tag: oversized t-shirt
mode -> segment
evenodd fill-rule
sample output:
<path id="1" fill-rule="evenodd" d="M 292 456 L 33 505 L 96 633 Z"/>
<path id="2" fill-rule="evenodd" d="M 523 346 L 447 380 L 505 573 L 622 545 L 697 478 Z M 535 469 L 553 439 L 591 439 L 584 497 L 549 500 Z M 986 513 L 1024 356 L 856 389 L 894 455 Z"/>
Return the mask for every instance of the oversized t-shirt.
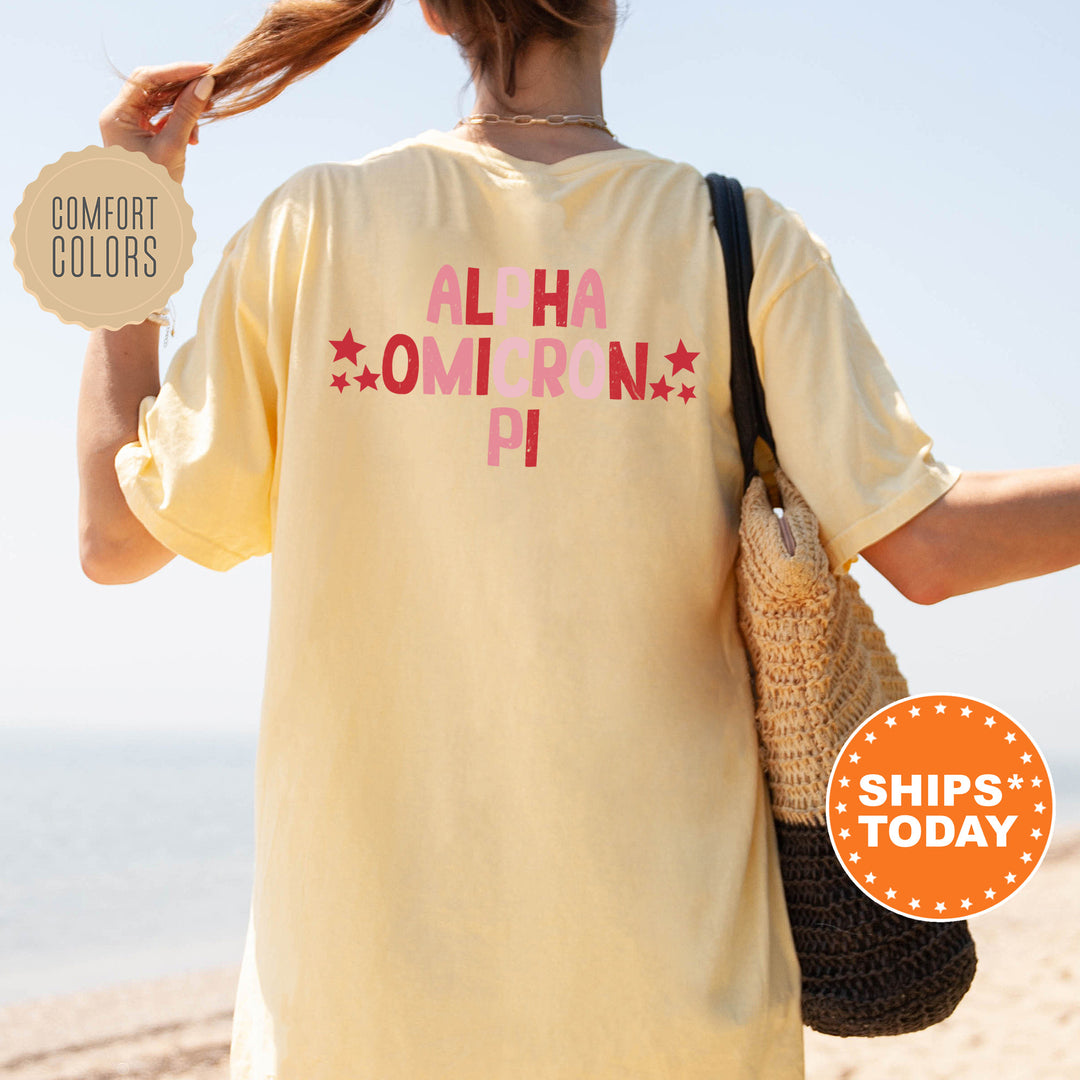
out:
<path id="1" fill-rule="evenodd" d="M 736 625 L 733 565 L 742 477 L 728 390 L 729 348 L 723 261 L 703 176 L 692 167 L 628 147 L 537 164 L 432 131 L 361 159 L 306 167 L 274 191 L 230 242 L 204 299 L 195 336 L 177 350 L 158 394 L 141 401 L 137 439 L 116 454 L 118 479 L 134 514 L 168 548 L 217 571 L 272 551 L 271 621 L 256 773 L 256 875 L 233 1029 L 231 1080 L 793 1080 L 803 1075 L 798 976 L 756 746 L 748 668 Z M 780 460 L 816 512 L 835 568 L 939 498 L 959 474 L 935 460 L 819 243 L 794 214 L 753 188 L 746 195 L 756 269 L 749 314 Z"/>

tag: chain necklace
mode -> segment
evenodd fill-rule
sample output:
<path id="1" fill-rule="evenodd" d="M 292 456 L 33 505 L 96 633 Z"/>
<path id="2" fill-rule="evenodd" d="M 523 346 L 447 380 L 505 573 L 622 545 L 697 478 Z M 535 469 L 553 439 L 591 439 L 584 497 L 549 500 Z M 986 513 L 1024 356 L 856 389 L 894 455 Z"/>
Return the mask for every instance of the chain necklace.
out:
<path id="1" fill-rule="evenodd" d="M 614 139 L 614 135 L 607 126 L 603 115 L 555 114 L 544 117 L 536 117 L 526 114 L 503 116 L 493 113 L 478 113 L 460 119 L 458 125 L 468 124 L 473 125 L 501 123 L 508 123 L 520 126 L 543 124 L 556 127 L 570 125 L 586 126 L 603 131 Z"/>

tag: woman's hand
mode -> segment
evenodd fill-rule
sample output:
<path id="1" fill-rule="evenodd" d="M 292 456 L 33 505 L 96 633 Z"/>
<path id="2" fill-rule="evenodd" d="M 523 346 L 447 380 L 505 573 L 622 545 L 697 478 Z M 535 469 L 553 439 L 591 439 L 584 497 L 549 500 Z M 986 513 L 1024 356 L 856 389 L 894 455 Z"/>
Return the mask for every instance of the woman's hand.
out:
<path id="1" fill-rule="evenodd" d="M 197 122 L 213 90 L 213 77 L 206 74 L 213 64 L 182 62 L 163 66 L 137 68 L 111 104 L 100 114 L 99 123 L 104 147 L 118 145 L 128 150 L 143 152 L 153 161 L 165 166 L 172 178 L 180 184 L 184 175 L 186 146 L 198 143 Z M 154 122 L 154 114 L 160 110 L 147 103 L 148 88 L 183 79 L 191 80 L 174 101 L 168 115 Z"/>

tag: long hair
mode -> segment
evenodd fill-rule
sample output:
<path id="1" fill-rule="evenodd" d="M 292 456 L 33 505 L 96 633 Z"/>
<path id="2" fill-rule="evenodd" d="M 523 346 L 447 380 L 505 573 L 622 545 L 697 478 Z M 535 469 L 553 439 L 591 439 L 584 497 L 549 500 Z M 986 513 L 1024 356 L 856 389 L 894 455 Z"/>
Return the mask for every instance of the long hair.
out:
<path id="1" fill-rule="evenodd" d="M 250 111 L 274 99 L 289 85 L 326 64 L 386 17 L 394 0 L 278 0 L 267 9 L 258 25 L 209 71 L 215 81 L 211 99 L 201 115 L 201 121 L 225 118 Z M 429 8 L 446 26 L 471 66 L 473 79 L 497 72 L 508 98 L 516 92 L 517 63 L 524 49 L 540 38 L 572 47 L 582 29 L 601 25 L 613 14 L 604 0 L 429 0 Z M 187 83 L 176 81 L 148 89 L 148 102 L 155 110 L 169 107 Z"/>

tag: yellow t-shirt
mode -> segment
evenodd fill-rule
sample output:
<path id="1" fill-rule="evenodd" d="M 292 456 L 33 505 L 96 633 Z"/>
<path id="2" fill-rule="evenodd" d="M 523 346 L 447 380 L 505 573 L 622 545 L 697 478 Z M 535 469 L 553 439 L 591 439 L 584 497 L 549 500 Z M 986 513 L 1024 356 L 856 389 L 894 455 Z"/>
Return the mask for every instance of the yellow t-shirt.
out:
<path id="1" fill-rule="evenodd" d="M 733 571 L 741 473 L 728 392 L 729 345 L 723 262 L 701 173 L 634 148 L 592 153 L 544 166 L 430 131 L 358 161 L 302 169 L 269 196 L 229 244 L 203 303 L 196 335 L 176 351 L 159 394 L 140 403 L 139 439 L 117 452 L 117 476 L 134 514 L 169 548 L 215 570 L 272 551 L 272 613 L 256 778 L 256 874 L 233 1033 L 232 1080 L 797 1080 L 802 1074 L 799 984 L 756 747 L 746 661 L 736 627 Z M 831 560 L 838 567 L 941 496 L 959 473 L 936 462 L 820 246 L 794 214 L 754 189 L 747 196 L 756 267 L 750 315 L 780 459 L 819 516 Z"/>

